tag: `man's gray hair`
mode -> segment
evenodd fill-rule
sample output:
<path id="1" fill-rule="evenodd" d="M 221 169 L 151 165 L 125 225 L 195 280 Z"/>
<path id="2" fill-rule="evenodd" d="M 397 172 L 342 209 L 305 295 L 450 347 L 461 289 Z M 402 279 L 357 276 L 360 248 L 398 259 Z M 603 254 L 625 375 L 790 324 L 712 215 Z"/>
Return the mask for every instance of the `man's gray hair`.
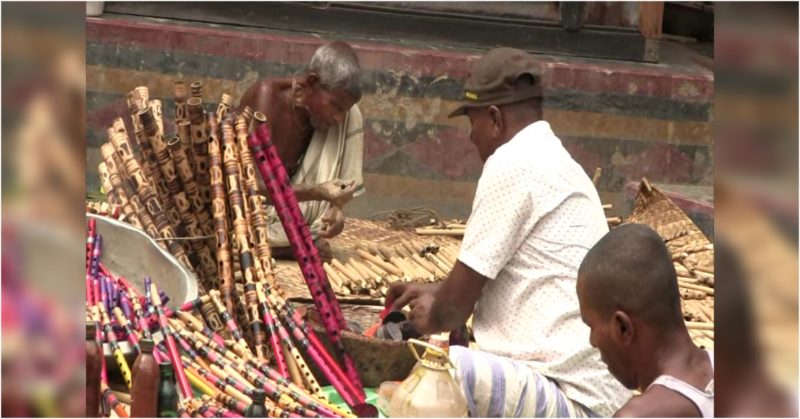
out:
<path id="1" fill-rule="evenodd" d="M 361 71 L 357 56 L 353 50 L 348 44 L 338 41 L 333 41 L 325 44 L 318 48 L 313 55 L 306 69 L 306 73 L 315 73 L 319 76 L 321 84 L 328 89 L 341 89 L 346 91 L 354 98 L 356 102 L 360 100 L 361 96 L 360 75 Z"/>

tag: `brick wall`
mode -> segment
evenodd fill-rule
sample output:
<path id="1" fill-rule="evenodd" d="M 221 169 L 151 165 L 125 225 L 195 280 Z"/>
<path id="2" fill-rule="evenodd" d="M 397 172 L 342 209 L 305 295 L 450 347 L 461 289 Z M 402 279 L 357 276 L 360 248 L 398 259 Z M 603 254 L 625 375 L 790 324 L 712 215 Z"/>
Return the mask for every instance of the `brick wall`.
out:
<path id="1" fill-rule="evenodd" d="M 545 92 L 545 116 L 575 158 L 591 174 L 597 166 L 604 168 L 600 186 L 605 201 L 624 206 L 624 188 L 627 182 L 646 176 L 654 182 L 687 185 L 710 184 L 712 169 L 712 123 L 713 75 L 700 67 L 687 64 L 647 64 L 542 56 L 541 69 Z M 442 50 L 433 46 L 411 48 L 406 45 L 350 40 L 365 71 L 364 94 L 360 106 L 365 117 L 365 181 L 368 192 L 347 208 L 351 215 L 366 216 L 380 210 L 421 205 L 432 207 L 447 216 L 467 217 L 482 164 L 469 140 L 469 123 L 466 118 L 446 119 L 447 114 L 457 106 L 463 81 L 477 56 L 474 52 Z M 238 98 L 251 83 L 263 77 L 288 76 L 302 67 L 323 40 L 311 34 L 290 34 L 252 30 L 233 26 L 192 24 L 171 21 L 115 17 L 87 18 L 87 113 L 88 117 L 87 190 L 98 189 L 99 144 L 104 140 L 106 128 L 116 116 L 125 115 L 125 94 L 137 85 L 148 85 L 152 96 L 164 100 L 167 118 L 171 117 L 172 81 L 203 79 L 207 102 L 216 102 L 223 91 Z"/>

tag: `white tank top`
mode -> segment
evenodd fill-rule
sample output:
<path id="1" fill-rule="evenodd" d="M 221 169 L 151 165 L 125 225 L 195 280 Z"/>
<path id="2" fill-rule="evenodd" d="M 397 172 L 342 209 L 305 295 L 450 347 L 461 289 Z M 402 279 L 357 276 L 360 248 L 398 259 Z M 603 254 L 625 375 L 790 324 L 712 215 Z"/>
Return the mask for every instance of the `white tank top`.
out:
<path id="1" fill-rule="evenodd" d="M 702 417 L 707 418 L 714 418 L 714 380 L 713 376 L 703 391 L 702 391 L 687 383 L 670 375 L 661 375 L 648 387 L 648 391 L 654 385 L 660 385 L 680 394 L 692 401 L 700 412 Z M 714 368 L 714 360 L 713 351 L 706 350 L 711 362 L 712 370 L 712 375 Z"/>

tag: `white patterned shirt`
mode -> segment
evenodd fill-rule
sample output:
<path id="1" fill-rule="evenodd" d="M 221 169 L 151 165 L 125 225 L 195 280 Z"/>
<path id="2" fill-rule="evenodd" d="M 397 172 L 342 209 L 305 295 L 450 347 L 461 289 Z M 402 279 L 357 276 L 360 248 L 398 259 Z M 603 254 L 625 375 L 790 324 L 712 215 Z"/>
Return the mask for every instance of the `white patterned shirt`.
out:
<path id="1" fill-rule="evenodd" d="M 576 291 L 577 270 L 586 253 L 609 230 L 597 191 L 582 167 L 573 160 L 547 122 L 539 121 L 526 127 L 487 159 L 482 172 L 459 256 L 460 261 L 491 280 L 485 287 L 474 311 L 473 328 L 476 342 L 481 350 L 528 363 L 531 368 L 556 381 L 567 396 L 601 415 L 610 416 L 630 397 L 630 393 L 609 373 L 599 354 L 589 343 L 589 329 L 581 320 Z"/>

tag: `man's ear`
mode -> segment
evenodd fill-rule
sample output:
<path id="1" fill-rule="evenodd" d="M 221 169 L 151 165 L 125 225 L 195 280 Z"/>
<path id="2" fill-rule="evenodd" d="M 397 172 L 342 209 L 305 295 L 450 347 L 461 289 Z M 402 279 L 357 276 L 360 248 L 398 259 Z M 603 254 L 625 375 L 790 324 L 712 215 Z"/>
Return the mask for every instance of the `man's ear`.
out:
<path id="1" fill-rule="evenodd" d="M 635 336 L 636 331 L 632 319 L 625 312 L 617 310 L 613 315 L 612 334 L 621 342 L 627 344 L 631 343 Z"/>
<path id="2" fill-rule="evenodd" d="M 314 88 L 319 84 L 320 80 L 320 78 L 318 74 L 314 72 L 309 72 L 304 78 L 304 83 L 306 87 L 310 88 Z"/>
<path id="3" fill-rule="evenodd" d="M 503 116 L 502 111 L 498 107 L 493 105 L 488 108 L 489 117 L 492 125 L 492 133 L 495 138 L 501 138 L 505 128 Z"/>

